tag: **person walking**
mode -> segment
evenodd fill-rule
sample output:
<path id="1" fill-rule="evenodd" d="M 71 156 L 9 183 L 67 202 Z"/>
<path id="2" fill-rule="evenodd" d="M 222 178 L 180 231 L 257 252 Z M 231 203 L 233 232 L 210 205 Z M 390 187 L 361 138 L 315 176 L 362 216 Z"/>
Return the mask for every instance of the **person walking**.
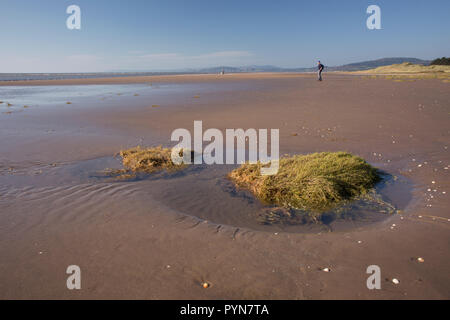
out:
<path id="1" fill-rule="evenodd" d="M 319 59 L 318 64 L 318 81 L 322 81 L 322 72 L 324 68 L 324 67 L 323 63 L 322 65 Z"/>

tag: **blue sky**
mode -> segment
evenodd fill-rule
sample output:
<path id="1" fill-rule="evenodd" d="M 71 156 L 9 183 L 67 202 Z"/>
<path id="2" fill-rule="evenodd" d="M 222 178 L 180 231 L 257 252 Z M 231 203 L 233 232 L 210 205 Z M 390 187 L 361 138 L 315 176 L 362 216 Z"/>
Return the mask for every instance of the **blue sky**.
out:
<path id="1" fill-rule="evenodd" d="M 160 0 L 69 0 L 0 0 L 0 72 L 77 72 L 123 70 L 148 71 L 206 67 L 226 65 L 233 66 L 270 64 L 285 67 L 306 67 L 314 65 L 317 58 L 329 66 L 385 57 L 405 56 L 427 59 L 450 55 L 450 0 L 411 1 L 407 0 L 284 1 L 222 0 Z M 371 3 L 381 7 L 381 30 L 367 30 L 366 25 L 366 9 Z M 66 8 L 73 3 L 81 7 L 81 30 L 69 30 L 66 26 Z"/>

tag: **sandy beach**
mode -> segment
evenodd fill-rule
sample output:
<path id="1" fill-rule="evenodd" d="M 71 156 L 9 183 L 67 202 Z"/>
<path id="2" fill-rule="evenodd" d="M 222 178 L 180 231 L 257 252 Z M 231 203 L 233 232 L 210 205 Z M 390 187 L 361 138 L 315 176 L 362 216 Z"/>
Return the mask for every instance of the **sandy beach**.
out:
<path id="1" fill-rule="evenodd" d="M 0 82 L 0 266 L 0 299 L 358 299 L 448 299 L 450 295 L 450 211 L 449 149 L 450 145 L 450 84 L 438 79 L 399 81 L 335 73 L 324 74 L 324 82 L 315 81 L 315 74 L 278 73 L 255 73 L 249 74 L 160 76 Z M 234 192 L 225 176 L 232 168 L 221 166 L 191 168 L 179 175 L 162 174 L 136 181 L 113 181 L 102 174 L 103 169 L 121 167 L 116 155 L 121 149 L 137 146 L 173 146 L 169 136 L 177 127 L 192 130 L 194 120 L 202 120 L 204 128 L 275 128 L 280 129 L 280 154 L 303 154 L 322 151 L 347 151 L 362 157 L 375 166 L 399 179 L 396 186 L 383 192 L 398 207 L 399 213 L 371 221 L 337 222 L 331 229 L 318 226 L 287 227 L 259 225 L 253 216 L 263 205 L 246 193 Z M 82 273 L 82 290 L 68 290 L 66 268 L 73 264 L 80 266 Z M 382 278 L 381 290 L 368 290 L 366 267 L 380 265 Z M 206 289 L 202 287 L 203 281 L 211 285 Z"/>

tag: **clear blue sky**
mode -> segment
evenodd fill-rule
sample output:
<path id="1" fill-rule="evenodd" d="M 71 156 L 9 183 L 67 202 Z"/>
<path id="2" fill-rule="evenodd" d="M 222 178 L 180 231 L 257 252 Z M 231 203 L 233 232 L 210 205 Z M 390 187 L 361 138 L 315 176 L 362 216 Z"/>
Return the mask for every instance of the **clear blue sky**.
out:
<path id="1" fill-rule="evenodd" d="M 163 70 L 228 65 L 233 66 L 270 64 L 285 67 L 305 67 L 314 65 L 317 59 L 330 66 L 385 57 L 405 56 L 427 59 L 450 55 L 450 0 L 370 0 L 321 1 L 209 0 L 128 0 L 0 0 L 0 72 L 74 72 L 122 70 Z M 366 25 L 366 8 L 371 4 L 380 5 L 382 17 L 382 30 L 367 30 Z M 66 9 L 71 3 L 81 7 L 81 30 L 67 30 L 66 25 Z"/>

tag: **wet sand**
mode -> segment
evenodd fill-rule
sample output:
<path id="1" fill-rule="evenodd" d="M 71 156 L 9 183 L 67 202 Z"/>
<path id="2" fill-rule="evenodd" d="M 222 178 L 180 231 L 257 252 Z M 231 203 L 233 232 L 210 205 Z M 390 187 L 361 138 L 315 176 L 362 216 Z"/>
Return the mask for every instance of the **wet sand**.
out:
<path id="1" fill-rule="evenodd" d="M 67 299 L 135 298 L 164 299 L 448 299 L 450 295 L 449 220 L 449 131 L 450 92 L 447 83 L 437 80 L 405 82 L 331 74 L 321 84 L 310 74 L 241 74 L 224 76 L 202 75 L 16 82 L 0 84 L 0 135 L 0 298 Z M 170 134 L 176 128 L 193 129 L 193 120 L 203 120 L 203 128 L 280 128 L 280 154 L 345 150 L 359 155 L 386 172 L 406 179 L 411 186 L 410 195 L 400 197 L 401 213 L 371 224 L 356 224 L 344 231 L 313 228 L 307 232 L 293 232 L 275 227 L 258 230 L 238 225 L 239 210 L 229 221 L 224 213 L 241 208 L 243 215 L 250 215 L 255 205 L 241 196 L 227 202 L 226 186 L 220 180 L 223 168 L 209 168 L 173 178 L 158 177 L 144 180 L 115 182 L 96 175 L 101 169 L 118 165 L 113 155 L 122 148 L 138 145 L 171 145 Z M 66 289 L 66 267 L 72 264 L 80 265 L 82 272 L 82 290 Z M 368 290 L 366 268 L 375 264 L 381 267 L 382 290 Z M 13 90 L 38 90 L 33 86 L 41 86 L 51 92 L 39 94 L 36 104 L 26 100 L 34 91 L 17 93 Z M 211 191 L 209 201 L 185 187 L 197 182 L 199 193 Z M 85 83 L 98 94 L 83 95 Z M 212 284 L 207 290 L 200 285 L 205 281 Z M 398 285 L 391 283 L 392 277 L 401 280 Z M 417 257 L 424 257 L 424 263 L 417 262 Z M 327 266 L 332 272 L 320 271 Z"/>

